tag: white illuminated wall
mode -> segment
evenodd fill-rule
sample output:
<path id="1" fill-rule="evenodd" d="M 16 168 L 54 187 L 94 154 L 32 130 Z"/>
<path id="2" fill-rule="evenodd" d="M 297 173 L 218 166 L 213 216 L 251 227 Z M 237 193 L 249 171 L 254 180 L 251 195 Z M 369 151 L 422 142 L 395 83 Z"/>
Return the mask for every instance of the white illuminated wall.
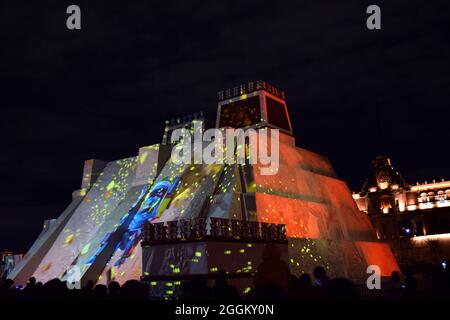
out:
<path id="1" fill-rule="evenodd" d="M 81 256 L 85 255 L 95 248 L 100 246 L 100 242 L 102 238 L 101 230 L 111 230 L 120 222 L 121 214 L 111 215 L 122 200 L 123 201 L 129 189 L 134 178 L 134 172 L 136 164 L 136 157 L 109 162 L 99 177 L 87 194 L 51 247 L 49 251 L 43 259 L 34 273 L 34 275 L 38 281 L 46 282 L 54 278 L 62 278 L 67 269 Z"/>

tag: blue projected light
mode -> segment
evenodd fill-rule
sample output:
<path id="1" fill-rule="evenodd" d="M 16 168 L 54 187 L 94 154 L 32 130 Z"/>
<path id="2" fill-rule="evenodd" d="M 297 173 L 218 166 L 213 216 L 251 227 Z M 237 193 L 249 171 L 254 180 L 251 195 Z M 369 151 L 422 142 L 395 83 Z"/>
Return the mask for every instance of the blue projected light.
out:
<path id="1" fill-rule="evenodd" d="M 179 177 L 172 182 L 166 180 L 162 180 L 155 184 L 142 202 L 141 207 L 134 216 L 128 227 L 128 229 L 121 241 L 116 247 L 115 252 L 119 249 L 123 251 L 122 257 L 115 262 L 114 266 L 118 267 L 124 263 L 126 259 L 130 256 L 138 243 L 140 238 L 142 224 L 146 221 L 151 221 L 158 217 L 163 210 L 166 209 L 169 204 L 171 199 L 167 197 L 177 186 L 179 181 Z"/>
<path id="2" fill-rule="evenodd" d="M 119 259 L 113 265 L 117 267 L 123 264 L 127 258 L 131 255 L 133 251 L 140 239 L 141 230 L 142 226 L 145 221 L 151 221 L 159 217 L 162 212 L 167 208 L 171 200 L 170 194 L 176 189 L 180 179 L 178 176 L 173 182 L 166 180 L 162 180 L 158 182 L 149 190 L 148 185 L 144 187 L 137 201 L 132 206 L 128 212 L 121 220 L 119 225 L 114 232 L 106 234 L 101 243 L 100 247 L 93 256 L 86 261 L 84 265 L 91 265 L 97 257 L 105 248 L 110 242 L 112 235 L 122 230 L 123 234 L 115 247 L 114 252 L 120 250 L 124 252 Z"/>
<path id="3" fill-rule="evenodd" d="M 140 210 L 136 213 L 128 228 L 131 231 L 140 230 L 142 225 L 144 221 L 151 221 L 157 217 L 161 203 L 163 203 L 166 197 L 174 188 L 178 182 L 178 178 L 172 183 L 166 180 L 164 180 L 159 182 L 151 189 L 143 203 Z"/>

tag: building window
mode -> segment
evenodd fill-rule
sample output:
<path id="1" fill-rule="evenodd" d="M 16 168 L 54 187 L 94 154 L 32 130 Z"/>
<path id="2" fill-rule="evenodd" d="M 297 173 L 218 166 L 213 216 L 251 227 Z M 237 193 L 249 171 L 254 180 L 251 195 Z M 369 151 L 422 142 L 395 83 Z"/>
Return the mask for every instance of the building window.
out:
<path id="1" fill-rule="evenodd" d="M 412 237 L 414 234 L 413 224 L 411 220 L 404 220 L 399 222 L 398 223 L 398 228 L 399 236 L 402 237 Z"/>
<path id="2" fill-rule="evenodd" d="M 415 236 L 422 236 L 424 235 L 423 228 L 423 223 L 420 221 L 416 221 L 415 224 Z"/>
<path id="3" fill-rule="evenodd" d="M 384 214 L 389 213 L 390 209 L 392 209 L 391 200 L 389 196 L 382 196 L 380 199 L 380 208 Z"/>

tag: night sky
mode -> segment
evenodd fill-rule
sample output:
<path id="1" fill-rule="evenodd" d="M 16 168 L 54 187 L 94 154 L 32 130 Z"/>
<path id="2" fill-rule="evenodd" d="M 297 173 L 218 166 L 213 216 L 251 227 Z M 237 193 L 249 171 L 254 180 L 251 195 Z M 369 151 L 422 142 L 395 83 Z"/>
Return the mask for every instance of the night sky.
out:
<path id="1" fill-rule="evenodd" d="M 40 231 L 44 219 L 56 218 L 70 201 L 72 191 L 80 188 L 83 160 L 92 158 L 112 160 L 136 155 L 139 147 L 159 142 L 162 137 L 164 120 L 203 110 L 212 120 L 215 116 L 218 90 L 263 78 L 286 91 L 289 111 L 295 129 L 297 145 L 328 156 L 340 177 L 348 182 L 352 190 L 360 190 L 371 168 L 371 160 L 380 153 L 390 156 L 401 173 L 411 182 L 445 178 L 450 179 L 449 149 L 450 53 L 450 1 L 317 1 L 194 1 L 94 1 L 0 1 L 0 128 L 1 146 L 0 169 L 0 249 L 27 250 Z M 66 28 L 66 7 L 71 4 L 80 5 L 82 13 L 82 31 L 71 31 Z M 377 3 L 382 9 L 382 30 L 371 31 L 366 28 L 366 7 Z"/>

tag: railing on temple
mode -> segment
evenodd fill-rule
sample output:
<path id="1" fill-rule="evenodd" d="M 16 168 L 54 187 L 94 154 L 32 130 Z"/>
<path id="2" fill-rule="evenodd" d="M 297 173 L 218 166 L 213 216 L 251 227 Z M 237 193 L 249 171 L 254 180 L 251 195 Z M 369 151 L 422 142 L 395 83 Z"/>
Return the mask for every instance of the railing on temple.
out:
<path id="1" fill-rule="evenodd" d="M 279 243 L 286 243 L 286 228 L 284 224 L 275 224 L 252 221 L 247 221 L 219 218 L 196 218 L 155 223 L 145 222 L 142 228 L 142 246 L 154 244 L 159 244 L 176 243 L 186 241 L 227 241 L 250 242 Z"/>

